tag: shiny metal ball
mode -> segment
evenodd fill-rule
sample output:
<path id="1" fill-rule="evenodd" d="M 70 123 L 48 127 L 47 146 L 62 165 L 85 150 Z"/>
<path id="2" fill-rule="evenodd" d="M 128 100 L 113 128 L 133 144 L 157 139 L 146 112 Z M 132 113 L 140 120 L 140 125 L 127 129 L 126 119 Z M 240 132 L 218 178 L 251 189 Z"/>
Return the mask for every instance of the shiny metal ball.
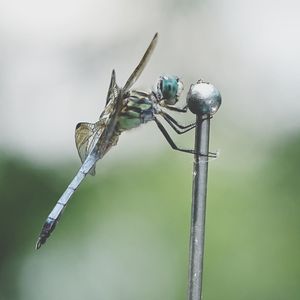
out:
<path id="1" fill-rule="evenodd" d="M 191 112 L 198 115 L 212 115 L 216 113 L 219 108 L 221 104 L 221 96 L 219 91 L 210 83 L 199 80 L 196 84 L 192 84 L 189 90 L 187 97 L 187 105 Z"/>

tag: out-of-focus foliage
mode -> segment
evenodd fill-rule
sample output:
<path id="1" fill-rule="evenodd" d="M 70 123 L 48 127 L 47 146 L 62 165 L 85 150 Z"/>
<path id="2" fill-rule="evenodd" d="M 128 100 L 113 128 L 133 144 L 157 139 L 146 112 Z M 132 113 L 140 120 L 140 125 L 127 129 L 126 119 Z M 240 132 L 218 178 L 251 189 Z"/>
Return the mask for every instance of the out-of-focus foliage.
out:
<path id="1" fill-rule="evenodd" d="M 89 177 L 76 193 L 57 228 L 45 246 L 39 251 L 34 250 L 35 239 L 47 214 L 73 175 L 69 168 L 54 168 L 50 170 L 36 167 L 14 157 L 2 155 L 0 171 L 1 238 L 0 275 L 0 299 L 10 300 L 25 299 L 150 299 L 185 299 L 187 286 L 191 183 L 191 157 L 178 154 L 172 152 L 157 158 L 152 157 L 150 161 L 125 161 L 104 172 L 99 168 L 96 177 Z M 300 140 L 294 137 L 284 145 L 275 145 L 267 160 L 254 169 L 250 165 L 220 170 L 218 160 L 210 164 L 207 215 L 206 248 L 204 283 L 204 299 L 210 300 L 219 299 L 298 299 L 300 295 L 300 261 L 299 256 L 300 244 L 299 233 L 300 223 L 299 182 L 300 168 L 299 164 Z"/>
<path id="2" fill-rule="evenodd" d="M 256 170 L 251 170 L 251 166 L 255 161 L 257 153 L 253 157 L 253 161 L 243 167 L 239 172 L 227 170 L 222 174 L 218 174 L 213 187 L 211 187 L 208 208 L 207 248 L 206 272 L 205 283 L 206 287 L 205 294 L 205 299 L 297 299 L 300 295 L 299 281 L 300 271 L 300 261 L 298 255 L 300 248 L 299 230 L 300 222 L 299 216 L 300 210 L 299 193 L 300 163 L 298 158 L 300 151 L 300 139 L 296 135 L 273 146 L 268 158 Z M 248 167 L 251 172 L 246 172 Z"/>
<path id="3" fill-rule="evenodd" d="M 20 263 L 32 246 L 32 234 L 36 231 L 37 213 L 44 208 L 45 214 L 49 202 L 54 196 L 59 194 L 59 190 L 63 188 L 63 184 L 58 180 L 56 172 L 37 167 L 18 158 L 1 153 L 0 162 L 0 215 L 1 219 L 0 234 L 1 245 L 0 256 L 0 299 L 14 299 L 17 294 L 16 279 L 16 275 L 20 267 Z"/>

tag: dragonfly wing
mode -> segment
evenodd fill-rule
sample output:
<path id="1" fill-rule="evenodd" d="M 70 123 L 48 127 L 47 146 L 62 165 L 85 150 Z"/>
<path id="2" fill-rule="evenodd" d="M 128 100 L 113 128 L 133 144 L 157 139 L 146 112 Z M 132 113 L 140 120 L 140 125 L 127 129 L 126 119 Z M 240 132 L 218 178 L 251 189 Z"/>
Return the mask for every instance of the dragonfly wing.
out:
<path id="1" fill-rule="evenodd" d="M 78 152 L 80 158 L 82 163 L 83 163 L 86 157 L 88 146 L 90 139 L 93 134 L 94 124 L 90 123 L 82 122 L 77 124 L 75 131 L 75 141 Z"/>
<path id="2" fill-rule="evenodd" d="M 123 89 L 124 94 L 128 91 L 137 80 L 141 74 L 150 58 L 154 50 L 157 43 L 158 37 L 158 33 L 156 33 L 153 38 L 145 53 L 140 62 L 131 75 L 127 81 Z"/>
<path id="3" fill-rule="evenodd" d="M 110 84 L 108 91 L 107 97 L 106 100 L 106 105 L 112 100 L 116 98 L 118 94 L 119 90 L 119 89 L 116 83 L 116 79 L 115 70 L 112 71 L 112 72 Z"/>
<path id="4" fill-rule="evenodd" d="M 99 121 L 94 124 L 92 123 L 82 122 L 77 124 L 75 131 L 75 141 L 78 153 L 82 163 L 84 162 L 89 154 L 93 149 L 97 140 L 98 140 L 104 128 L 103 124 L 104 123 Z M 93 166 L 91 170 L 90 169 L 89 174 L 94 175 L 95 175 L 95 166 Z"/>
<path id="5" fill-rule="evenodd" d="M 154 49 L 157 42 L 158 35 L 156 33 L 141 61 L 127 81 L 123 90 L 117 86 L 115 78 L 115 71 L 112 72 L 111 81 L 107 97 L 106 105 L 104 110 L 100 117 L 99 121 L 94 124 L 82 122 L 76 126 L 75 135 L 75 140 L 78 153 L 83 164 L 76 175 L 67 188 L 49 215 L 38 238 L 36 246 L 37 249 L 43 245 L 52 233 L 68 202 L 75 191 L 88 173 L 93 174 L 95 170 L 93 169 L 96 163 L 111 147 L 117 143 L 119 133 L 116 129 L 117 127 L 118 117 L 122 109 L 124 98 L 126 93 L 138 78 L 142 72 Z"/>

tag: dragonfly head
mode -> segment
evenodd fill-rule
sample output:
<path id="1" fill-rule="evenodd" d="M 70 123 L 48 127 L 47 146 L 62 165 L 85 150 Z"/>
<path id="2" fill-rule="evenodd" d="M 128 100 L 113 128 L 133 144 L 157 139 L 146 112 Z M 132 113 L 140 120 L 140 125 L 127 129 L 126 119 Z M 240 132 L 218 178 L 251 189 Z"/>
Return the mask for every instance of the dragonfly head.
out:
<path id="1" fill-rule="evenodd" d="M 157 84 L 157 88 L 156 92 L 157 94 L 158 100 L 161 104 L 172 105 L 176 104 L 181 93 L 183 89 L 183 84 L 177 76 L 166 75 L 160 77 Z"/>

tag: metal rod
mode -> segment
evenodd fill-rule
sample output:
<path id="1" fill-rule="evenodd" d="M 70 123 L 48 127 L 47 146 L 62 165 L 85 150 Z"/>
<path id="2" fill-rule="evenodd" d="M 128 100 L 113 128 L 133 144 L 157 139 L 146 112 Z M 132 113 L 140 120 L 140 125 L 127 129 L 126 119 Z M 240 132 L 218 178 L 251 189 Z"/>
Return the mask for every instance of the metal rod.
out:
<path id="1" fill-rule="evenodd" d="M 208 155 L 209 143 L 210 119 L 208 118 L 202 120 L 201 116 L 197 115 L 195 138 L 195 151 L 193 173 L 192 211 L 191 214 L 190 245 L 189 279 L 189 300 L 197 300 L 201 299 L 202 291 L 203 267 L 204 248 L 205 228 L 205 219 L 206 203 L 207 185 L 208 163 L 208 156 L 201 156 L 198 154 Z"/>
<path id="2" fill-rule="evenodd" d="M 211 116 L 216 113 L 221 104 L 221 96 L 218 90 L 210 83 L 200 80 L 195 84 L 191 85 L 190 89 L 187 96 L 187 104 L 191 112 L 196 113 L 195 147 L 194 149 L 195 153 L 194 157 L 193 176 L 192 202 L 191 217 L 190 242 L 189 275 L 188 300 L 201 300 L 202 294 L 203 265 L 204 257 L 205 222 L 207 186 L 209 145 L 210 123 Z"/>

